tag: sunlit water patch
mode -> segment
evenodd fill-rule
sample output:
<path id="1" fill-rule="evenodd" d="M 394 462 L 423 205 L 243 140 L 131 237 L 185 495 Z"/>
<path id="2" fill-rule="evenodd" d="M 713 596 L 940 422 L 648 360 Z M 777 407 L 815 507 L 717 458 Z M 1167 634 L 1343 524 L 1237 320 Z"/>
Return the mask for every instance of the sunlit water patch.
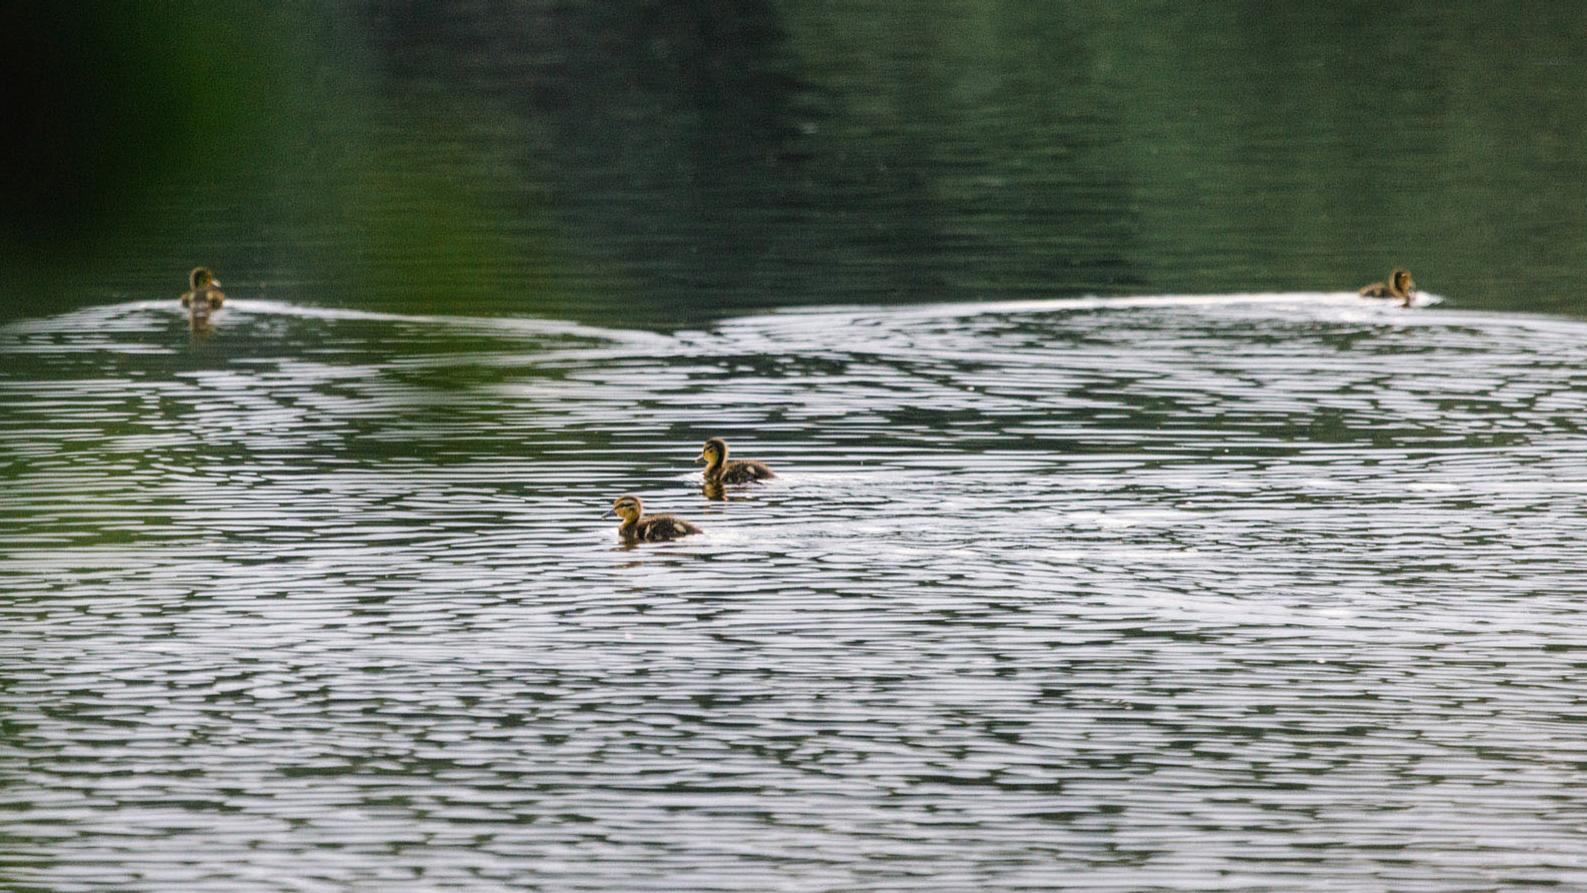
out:
<path id="1" fill-rule="evenodd" d="M 381 315 L 235 300 L 200 341 L 168 305 L 128 304 L 0 328 L 0 455 L 5 456 L 0 765 L 6 795 L 0 873 L 20 889 L 319 889 L 1432 890 L 1587 884 L 1586 610 L 1587 326 L 1552 319 L 1402 310 L 1341 295 L 1255 295 L 786 312 L 665 335 L 525 320 Z M 624 548 L 600 513 L 623 491 L 698 522 L 707 533 L 672 544 Z M 772 484 L 705 499 L 692 460 L 713 433 L 782 472 Z"/>

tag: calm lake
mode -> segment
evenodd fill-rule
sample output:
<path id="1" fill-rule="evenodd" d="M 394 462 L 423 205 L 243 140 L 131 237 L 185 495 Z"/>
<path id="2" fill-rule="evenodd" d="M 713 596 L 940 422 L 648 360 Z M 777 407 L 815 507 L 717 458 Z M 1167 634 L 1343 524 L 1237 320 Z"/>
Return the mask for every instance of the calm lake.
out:
<path id="1" fill-rule="evenodd" d="M 278 77 L 214 82 L 249 97 L 233 159 L 88 226 L 64 210 L 42 232 L 83 237 L 32 255 L 82 270 L 18 286 L 0 330 L 0 889 L 19 891 L 684 890 L 1453 891 L 1587 885 L 1587 327 L 1579 272 L 1587 266 L 1586 7 L 1510 21 L 1514 13 L 1085 3 L 1055 6 L 750 3 L 474 5 L 435 13 L 350 4 L 211 22 L 255 37 L 237 61 Z M 624 547 L 603 511 L 628 491 L 705 529 L 677 543 Z M 776 481 L 709 499 L 692 462 L 712 434 L 779 470 Z M 231 296 L 208 336 L 193 335 L 175 297 L 193 263 L 213 264 Z M 1352 294 L 1399 263 L 1414 270 L 1427 306 L 1407 310 Z"/>

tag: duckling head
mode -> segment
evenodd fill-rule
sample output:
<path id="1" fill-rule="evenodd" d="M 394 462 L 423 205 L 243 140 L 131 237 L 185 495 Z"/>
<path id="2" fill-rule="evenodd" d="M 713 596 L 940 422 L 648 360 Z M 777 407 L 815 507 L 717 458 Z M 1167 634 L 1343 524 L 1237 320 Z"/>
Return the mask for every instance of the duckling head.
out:
<path id="1" fill-rule="evenodd" d="M 726 460 L 729 449 L 727 443 L 721 437 L 712 437 L 703 444 L 701 455 L 696 459 L 696 464 L 703 463 L 709 466 L 714 466 Z"/>
<path id="2" fill-rule="evenodd" d="M 209 268 L 200 266 L 193 269 L 190 273 L 190 286 L 192 290 L 199 291 L 213 286 L 217 288 L 221 284 Z"/>
<path id="3" fill-rule="evenodd" d="M 1392 290 L 1398 294 L 1409 297 L 1415 291 L 1415 284 L 1409 271 L 1404 268 L 1396 268 L 1389 274 L 1389 283 Z"/>
<path id="4" fill-rule="evenodd" d="M 630 524 L 638 520 L 642 512 L 642 504 L 640 498 L 631 494 L 618 497 L 613 503 L 611 508 L 601 516 L 606 519 L 615 515 L 622 518 L 625 524 Z"/>

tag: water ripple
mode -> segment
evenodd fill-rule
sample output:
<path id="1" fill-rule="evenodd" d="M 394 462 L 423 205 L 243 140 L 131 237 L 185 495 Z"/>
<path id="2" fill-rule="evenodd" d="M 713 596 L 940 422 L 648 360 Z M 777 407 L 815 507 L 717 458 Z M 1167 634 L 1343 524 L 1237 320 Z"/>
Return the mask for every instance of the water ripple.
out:
<path id="1" fill-rule="evenodd" d="M 376 314 L 234 300 L 212 339 L 191 343 L 179 313 L 154 302 L 100 308 L 0 328 L 0 452 L 5 458 L 0 764 L 9 800 L 0 870 L 24 889 L 681 889 L 1047 890 L 1458 889 L 1587 884 L 1581 693 L 1587 674 L 1580 586 L 1587 501 L 1587 328 L 1558 319 L 1389 308 L 1341 295 L 1232 295 L 785 312 L 665 336 L 530 320 Z M 627 550 L 598 514 L 626 490 L 705 526 L 701 537 Z M 690 461 L 712 433 L 783 472 L 771 485 L 706 500 Z"/>

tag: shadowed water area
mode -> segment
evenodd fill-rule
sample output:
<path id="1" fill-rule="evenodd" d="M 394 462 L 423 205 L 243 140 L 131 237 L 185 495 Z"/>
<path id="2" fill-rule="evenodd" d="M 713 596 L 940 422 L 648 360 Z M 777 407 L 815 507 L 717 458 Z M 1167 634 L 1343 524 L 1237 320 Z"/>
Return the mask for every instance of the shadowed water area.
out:
<path id="1" fill-rule="evenodd" d="M 50 315 L 63 309 L 172 295 L 194 263 L 212 265 L 231 289 L 250 296 L 363 310 L 549 317 L 667 329 L 789 306 L 1351 289 L 1402 265 L 1462 307 L 1587 314 L 1581 293 L 1587 235 L 1587 6 L 1561 4 L 1520 12 L 1507 2 L 1436 5 L 1105 2 L 1002 4 L 971 0 L 816 2 L 609 0 L 430 6 L 347 2 L 284 8 L 175 2 L 64 18 L 83 31 L 59 43 L 97 92 L 54 142 L 26 143 L 48 169 L 1 166 L 0 315 Z M 171 39 L 127 48 L 127 35 L 164 34 Z M 47 53 L 29 71 L 61 68 Z"/>
<path id="2" fill-rule="evenodd" d="M 19 88 L 0 196 L 0 890 L 21 892 L 284 890 L 1436 891 L 1587 886 L 1587 436 L 1587 154 L 1587 6 L 1093 2 L 650 0 L 425 5 L 176 3 L 0 7 L 0 57 Z M 601 513 L 626 491 L 704 527 L 699 537 L 629 549 Z M 778 469 L 777 480 L 710 499 L 692 462 L 712 434 Z M 230 296 L 209 332 L 192 333 L 175 299 L 194 264 L 214 266 Z M 1412 311 L 1349 293 L 1399 264 L 1434 296 Z"/>
<path id="3" fill-rule="evenodd" d="M 1436 889 L 1587 881 L 1583 856 L 1583 513 L 1587 506 L 1587 325 L 1546 319 L 1393 309 L 1340 294 L 779 312 L 667 335 L 532 321 L 328 311 L 236 299 L 215 336 L 195 346 L 171 302 L 115 305 L 0 329 L 9 534 L 4 560 L 5 875 L 22 890 L 546 886 L 559 889 L 1118 889 Z M 625 490 L 701 523 L 704 536 L 628 550 L 599 514 Z M 690 462 L 709 433 L 780 469 L 777 481 L 709 501 Z"/>

